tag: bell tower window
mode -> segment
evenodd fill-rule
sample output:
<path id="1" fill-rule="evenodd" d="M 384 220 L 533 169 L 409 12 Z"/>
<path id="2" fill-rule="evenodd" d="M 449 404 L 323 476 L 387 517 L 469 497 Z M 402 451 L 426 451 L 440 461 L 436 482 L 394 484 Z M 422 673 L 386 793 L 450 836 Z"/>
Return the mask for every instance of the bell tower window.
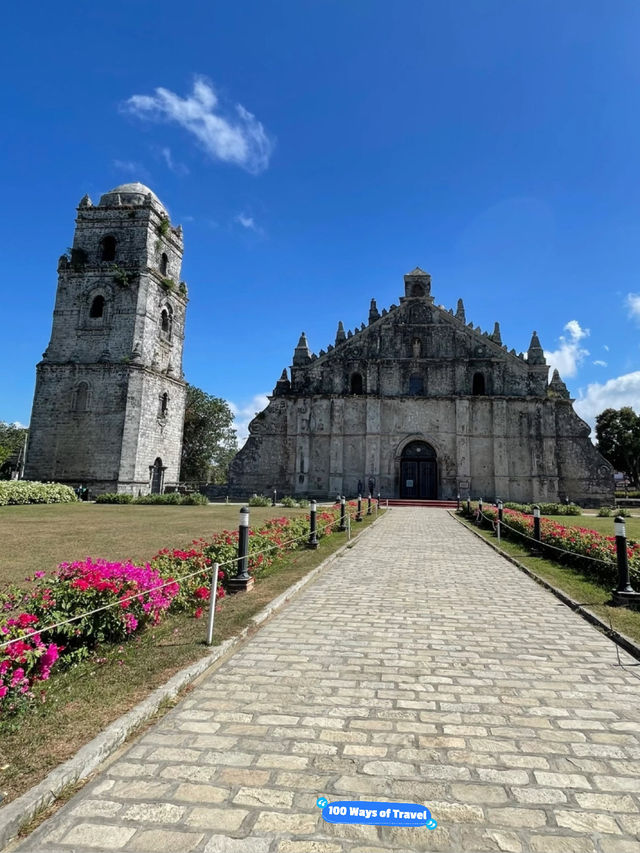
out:
<path id="1" fill-rule="evenodd" d="M 100 295 L 96 295 L 91 304 L 89 315 L 90 318 L 95 319 L 102 318 L 104 315 L 105 301 L 104 296 Z"/>
<path id="2" fill-rule="evenodd" d="M 364 393 L 363 384 L 363 379 L 361 374 L 356 372 L 351 375 L 350 382 L 350 393 L 356 395 L 361 395 Z"/>
<path id="3" fill-rule="evenodd" d="M 167 254 L 163 252 L 161 256 L 160 263 L 160 272 L 162 276 L 166 276 L 168 267 L 168 258 Z"/>
<path id="4" fill-rule="evenodd" d="M 165 391 L 160 397 L 159 415 L 162 419 L 166 417 L 168 412 L 168 405 L 169 399 L 168 395 Z"/>
<path id="5" fill-rule="evenodd" d="M 170 305 L 166 305 L 161 309 L 160 322 L 160 328 L 161 336 L 166 339 L 170 339 L 172 332 L 173 312 Z"/>
<path id="6" fill-rule="evenodd" d="M 114 261 L 116 256 L 116 239 L 112 236 L 108 234 L 101 242 L 101 261 Z"/>
<path id="7" fill-rule="evenodd" d="M 73 411 L 77 413 L 84 413 L 88 411 L 89 393 L 89 387 L 88 383 L 83 381 L 76 386 L 74 394 L 73 407 Z"/>

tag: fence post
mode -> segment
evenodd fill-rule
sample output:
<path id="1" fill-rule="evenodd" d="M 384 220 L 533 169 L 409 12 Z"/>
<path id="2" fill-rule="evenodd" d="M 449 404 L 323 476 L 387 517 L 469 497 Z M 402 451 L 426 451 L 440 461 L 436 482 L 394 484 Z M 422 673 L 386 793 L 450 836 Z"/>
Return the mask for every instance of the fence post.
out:
<path id="1" fill-rule="evenodd" d="M 362 498 L 360 494 L 358 494 L 357 503 L 357 511 L 355 519 L 356 522 L 362 522 Z"/>
<path id="2" fill-rule="evenodd" d="M 217 597 L 217 586 L 219 569 L 219 565 L 217 562 L 213 564 L 211 589 L 210 593 L 209 608 L 207 634 L 207 645 L 213 645 L 213 640 L 214 621 L 215 613 L 215 608 Z"/>
<path id="3" fill-rule="evenodd" d="M 478 526 L 482 527 L 483 521 L 483 500 L 481 496 L 478 501 L 478 509 L 477 520 Z"/>
<path id="4" fill-rule="evenodd" d="M 631 585 L 630 580 L 628 561 L 626 531 L 626 524 L 623 516 L 617 516 L 614 520 L 614 526 L 616 545 L 618 580 L 617 588 L 613 592 L 613 596 L 614 603 L 618 605 L 631 604 L 640 605 L 640 593 L 636 592 Z"/>
<path id="5" fill-rule="evenodd" d="M 467 512 L 467 516 L 471 517 L 471 500 L 469 495 L 466 502 Z"/>
<path id="6" fill-rule="evenodd" d="M 312 500 L 310 504 L 310 528 L 309 539 L 307 545 L 308 549 L 314 549 L 318 548 L 318 543 L 316 527 L 316 520 L 317 504 L 315 500 Z"/>
<path id="7" fill-rule="evenodd" d="M 541 541 L 540 514 L 540 507 L 537 505 L 533 505 L 533 515 L 534 521 L 533 528 L 534 538 L 539 544 Z"/>
<path id="8" fill-rule="evenodd" d="M 367 500 L 367 514 L 369 517 L 372 513 L 371 506 L 371 499 L 372 497 L 370 492 L 369 492 Z"/>
<path id="9" fill-rule="evenodd" d="M 249 540 L 249 516 L 250 512 L 248 506 L 243 506 L 240 511 L 240 515 L 237 558 L 238 564 L 238 572 L 236 577 L 229 580 L 229 588 L 231 592 L 246 591 L 251 590 L 254 584 L 254 579 L 249 575 L 248 568 Z"/>
<path id="10" fill-rule="evenodd" d="M 277 491 L 274 487 L 272 497 L 272 506 L 275 507 L 277 502 Z"/>
<path id="11" fill-rule="evenodd" d="M 456 501 L 457 499 L 457 511 L 460 511 L 461 507 L 461 500 L 459 492 L 457 495 Z"/>
<path id="12" fill-rule="evenodd" d="M 351 516 L 350 512 L 348 513 L 347 514 L 347 540 L 350 541 L 351 537 Z"/>
<path id="13" fill-rule="evenodd" d="M 503 501 L 500 499 L 498 499 L 497 504 L 498 511 L 497 528 L 497 534 L 498 542 L 500 545 L 501 539 L 501 527 L 503 520 Z"/>
<path id="14" fill-rule="evenodd" d="M 342 495 L 340 501 L 340 523 L 339 530 L 343 533 L 346 529 L 345 506 L 345 497 L 346 496 Z"/>

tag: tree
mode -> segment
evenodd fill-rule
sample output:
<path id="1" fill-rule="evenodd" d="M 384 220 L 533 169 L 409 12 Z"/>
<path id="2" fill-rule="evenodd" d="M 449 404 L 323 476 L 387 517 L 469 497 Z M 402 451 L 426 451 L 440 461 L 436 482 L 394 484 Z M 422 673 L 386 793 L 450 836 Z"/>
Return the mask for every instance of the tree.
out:
<path id="1" fill-rule="evenodd" d="M 237 440 L 235 431 L 232 426 L 233 415 L 227 402 L 222 399 L 210 395 L 195 386 L 187 384 L 182 455 L 180 477 L 181 481 L 210 481 L 224 484 L 227 480 L 228 467 L 231 460 L 237 451 Z"/>
<path id="2" fill-rule="evenodd" d="M 601 454 L 619 471 L 625 473 L 635 488 L 640 487 L 640 415 L 636 414 L 631 407 L 624 407 L 618 410 L 612 409 L 605 409 L 596 419 L 596 429 L 597 447 Z"/>
<path id="3" fill-rule="evenodd" d="M 23 451 L 27 429 L 17 425 L 0 421 L 0 479 L 8 479 L 11 475 L 12 468 L 17 462 Z"/>

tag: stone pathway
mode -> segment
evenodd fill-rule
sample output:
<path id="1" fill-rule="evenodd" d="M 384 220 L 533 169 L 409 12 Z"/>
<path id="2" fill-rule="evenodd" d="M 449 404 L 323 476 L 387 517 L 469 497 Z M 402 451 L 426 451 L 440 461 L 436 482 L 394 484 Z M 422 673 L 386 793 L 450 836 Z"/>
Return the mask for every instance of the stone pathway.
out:
<path id="1" fill-rule="evenodd" d="M 348 552 L 187 697 L 16 849 L 23 851 L 201 851 L 205 853 L 367 853 L 384 850 L 499 851 L 546 853 L 640 853 L 640 665 L 621 651 L 619 666 L 615 646 L 552 596 L 470 534 L 443 510 L 393 509 Z M 322 794 L 328 798 L 424 802 L 438 822 L 437 830 L 325 824 L 315 803 Z"/>

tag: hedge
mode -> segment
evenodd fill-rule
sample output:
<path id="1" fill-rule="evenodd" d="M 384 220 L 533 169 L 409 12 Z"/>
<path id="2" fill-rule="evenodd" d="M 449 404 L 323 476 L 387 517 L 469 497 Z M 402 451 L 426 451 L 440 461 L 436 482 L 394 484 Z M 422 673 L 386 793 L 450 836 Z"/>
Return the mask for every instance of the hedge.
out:
<path id="1" fill-rule="evenodd" d="M 11 505 L 68 503 L 77 502 L 77 497 L 73 489 L 69 486 L 57 483 L 43 483 L 35 481 L 11 480 L 7 481 L 0 481 L 0 506 Z"/>

